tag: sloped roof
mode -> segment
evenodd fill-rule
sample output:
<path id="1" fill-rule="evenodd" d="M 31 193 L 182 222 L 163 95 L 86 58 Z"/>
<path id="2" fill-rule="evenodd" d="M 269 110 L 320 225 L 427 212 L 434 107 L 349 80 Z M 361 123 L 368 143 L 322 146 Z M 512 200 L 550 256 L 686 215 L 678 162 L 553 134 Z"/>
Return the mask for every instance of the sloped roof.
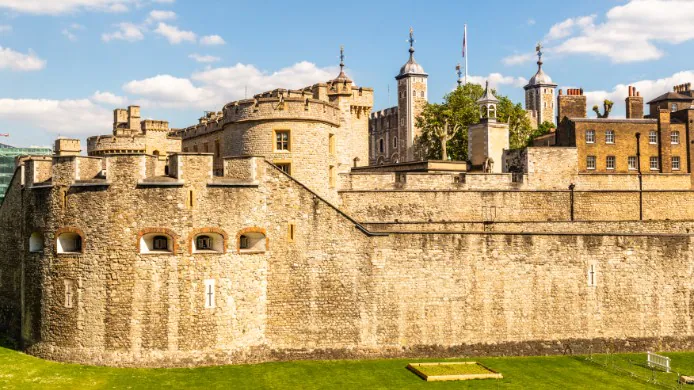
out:
<path id="1" fill-rule="evenodd" d="M 14 148 L 13 146 L 1 143 L 0 144 L 0 148 Z"/>
<path id="2" fill-rule="evenodd" d="M 689 96 L 680 94 L 675 92 L 670 92 L 663 94 L 648 102 L 647 104 L 655 103 L 663 101 L 674 101 L 672 100 L 679 101 L 694 101 L 694 98 Z"/>

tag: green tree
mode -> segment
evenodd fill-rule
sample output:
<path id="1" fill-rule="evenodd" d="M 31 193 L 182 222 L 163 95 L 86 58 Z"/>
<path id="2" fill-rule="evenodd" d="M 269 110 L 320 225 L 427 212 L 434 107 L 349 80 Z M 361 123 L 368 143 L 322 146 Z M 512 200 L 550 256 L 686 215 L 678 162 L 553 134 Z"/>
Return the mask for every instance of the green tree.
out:
<path id="1" fill-rule="evenodd" d="M 553 123 L 546 121 L 539 125 L 537 129 L 533 130 L 527 142 L 527 146 L 531 145 L 533 140 L 541 136 L 549 133 L 556 127 Z"/>
<path id="2" fill-rule="evenodd" d="M 467 151 L 467 137 L 468 127 L 480 122 L 480 112 L 476 102 L 484 93 L 483 87 L 476 84 L 469 83 L 445 95 L 443 103 L 427 104 L 420 115 L 416 119 L 416 125 L 423 131 L 416 141 L 416 154 L 419 159 L 442 159 L 442 150 L 440 140 L 436 132 L 448 120 L 451 127 L 457 129 L 450 137 L 446 145 L 449 159 L 463 161 L 468 160 Z M 505 96 L 496 96 L 499 101 L 497 108 L 497 120 L 509 124 L 511 148 L 518 148 L 526 146 L 532 131 L 530 122 L 521 104 L 515 104 Z"/>

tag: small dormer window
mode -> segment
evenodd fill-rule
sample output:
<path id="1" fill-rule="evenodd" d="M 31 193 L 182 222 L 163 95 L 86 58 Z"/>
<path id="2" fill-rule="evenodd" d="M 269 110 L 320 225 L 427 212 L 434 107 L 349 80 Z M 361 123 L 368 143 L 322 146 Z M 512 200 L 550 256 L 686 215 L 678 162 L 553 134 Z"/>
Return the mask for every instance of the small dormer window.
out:
<path id="1" fill-rule="evenodd" d="M 208 237 L 207 235 L 202 235 L 197 237 L 196 242 L 196 246 L 198 250 L 208 250 L 212 249 L 212 240 L 209 235 Z"/>
<path id="2" fill-rule="evenodd" d="M 63 253 L 82 253 L 82 238 L 79 234 L 71 232 L 67 232 L 59 235 L 57 241 L 57 252 L 62 254 Z"/>
<path id="3" fill-rule="evenodd" d="M 240 243 L 239 245 L 241 250 L 248 249 L 249 249 L 249 239 L 246 235 L 242 235 L 241 237 L 240 235 Z"/>
<path id="4" fill-rule="evenodd" d="M 139 246 L 139 251 L 143 254 L 166 253 L 170 254 L 174 252 L 174 240 L 168 233 L 158 232 L 144 234 L 140 237 Z"/>
<path id="5" fill-rule="evenodd" d="M 165 236 L 155 236 L 153 239 L 153 249 L 156 250 L 167 250 L 168 248 L 168 238 Z"/>
<path id="6" fill-rule="evenodd" d="M 242 234 L 238 235 L 238 247 L 239 253 L 259 253 L 267 251 L 267 239 L 265 235 L 264 230 L 259 228 L 251 228 L 242 230 Z"/>

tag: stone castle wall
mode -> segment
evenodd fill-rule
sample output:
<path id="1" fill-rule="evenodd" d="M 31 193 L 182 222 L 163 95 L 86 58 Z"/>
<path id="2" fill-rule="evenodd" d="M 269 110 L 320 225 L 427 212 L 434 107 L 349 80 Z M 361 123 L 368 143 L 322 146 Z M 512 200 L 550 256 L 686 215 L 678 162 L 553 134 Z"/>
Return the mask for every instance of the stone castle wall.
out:
<path id="1" fill-rule="evenodd" d="M 375 235 L 286 175 L 258 158 L 227 159 L 224 178 L 212 176 L 212 155 L 179 154 L 170 159 L 170 180 L 151 180 L 155 158 L 144 154 L 107 157 L 107 178 L 88 187 L 80 184 L 75 167 L 83 165 L 80 157 L 63 157 L 53 161 L 50 184 L 33 182 L 33 162 L 27 162 L 25 190 L 16 176 L 6 200 L 0 207 L 0 250 L 10 255 L 0 258 L 1 325 L 21 335 L 27 352 L 44 358 L 93 364 L 129 366 L 189 366 L 299 358 L 328 358 L 520 353 L 561 353 L 566 347 L 578 352 L 609 339 L 630 340 L 625 349 L 646 348 L 660 343 L 662 349 L 694 346 L 694 312 L 690 309 L 692 241 L 686 220 L 670 227 L 653 222 L 648 234 L 624 234 L 644 227 L 635 223 L 604 225 L 621 231 L 597 233 L 403 232 Z M 394 215 L 405 215 L 395 207 L 399 198 L 402 207 L 432 207 L 449 220 L 503 199 L 516 210 L 512 216 L 523 221 L 550 215 L 563 222 L 567 214 L 567 192 L 422 192 L 427 199 L 413 206 L 412 192 L 390 192 L 381 197 Z M 147 233 L 169 234 L 174 240 L 173 253 L 140 254 L 138 238 Z M 224 253 L 191 253 L 191 242 L 199 232 L 218 232 L 225 237 Z M 84 253 L 57 254 L 55 237 L 62 232 L 76 232 L 84 237 Z M 643 193 L 648 207 L 669 202 L 677 210 L 690 200 L 685 192 Z M 239 236 L 248 231 L 265 233 L 266 251 L 244 253 L 238 248 Z M 38 254 L 27 252 L 30 232 L 42 232 L 44 247 Z M 206 280 L 215 280 L 215 308 L 205 308 Z M 65 288 L 72 282 L 74 307 L 65 307 Z"/>
<path id="2" fill-rule="evenodd" d="M 341 206 L 350 216 L 363 223 L 447 221 L 459 221 L 538 222 L 571 220 L 571 190 L 553 191 L 415 190 L 356 190 L 340 192 Z M 574 191 L 574 221 L 639 221 L 640 195 L 639 191 L 609 190 Z M 694 191 L 685 190 L 681 191 L 643 191 L 643 220 L 685 220 L 694 219 L 694 209 L 690 206 L 694 200 Z"/>

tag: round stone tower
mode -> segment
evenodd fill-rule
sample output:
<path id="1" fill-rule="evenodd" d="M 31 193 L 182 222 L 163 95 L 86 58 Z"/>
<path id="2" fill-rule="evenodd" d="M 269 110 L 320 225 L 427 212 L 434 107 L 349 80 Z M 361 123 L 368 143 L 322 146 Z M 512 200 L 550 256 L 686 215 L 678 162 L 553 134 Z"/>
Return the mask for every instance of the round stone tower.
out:
<path id="1" fill-rule="evenodd" d="M 427 102 L 427 81 L 428 75 L 424 70 L 422 66 L 415 61 L 414 56 L 415 51 L 414 46 L 413 30 L 410 28 L 410 36 L 409 40 L 410 46 L 409 50 L 410 56 L 408 61 L 401 67 L 400 72 L 396 77 L 398 85 L 398 114 L 399 120 L 398 127 L 398 146 L 395 153 L 391 157 L 391 161 L 411 161 L 415 159 L 414 142 L 421 132 L 415 125 L 415 119 L 421 112 Z"/>

